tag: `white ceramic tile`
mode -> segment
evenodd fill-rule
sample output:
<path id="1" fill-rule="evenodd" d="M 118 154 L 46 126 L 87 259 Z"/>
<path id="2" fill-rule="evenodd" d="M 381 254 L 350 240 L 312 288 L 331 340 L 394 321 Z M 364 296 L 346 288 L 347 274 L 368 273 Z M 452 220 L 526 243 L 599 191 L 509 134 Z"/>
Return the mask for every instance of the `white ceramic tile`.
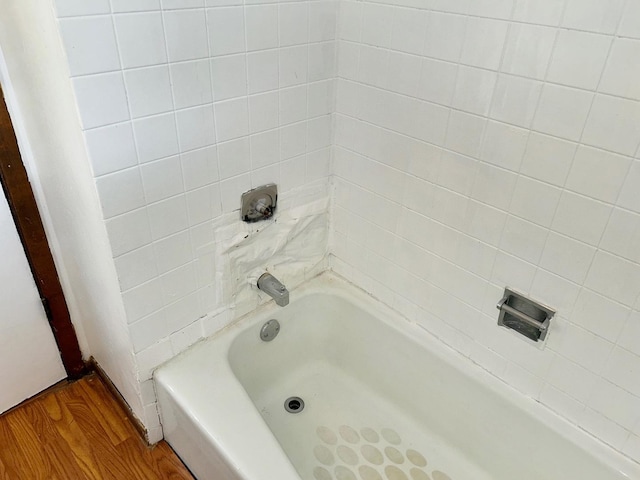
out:
<path id="1" fill-rule="evenodd" d="M 579 146 L 566 183 L 566 188 L 582 194 L 587 195 L 606 202 L 614 203 L 618 197 L 620 190 L 624 183 L 632 160 L 628 158 L 613 154 L 605 151 L 583 146 Z"/>
<path id="2" fill-rule="evenodd" d="M 183 298 L 196 290 L 195 268 L 192 262 L 160 276 L 160 282 L 165 304 L 170 304 Z"/>
<path id="3" fill-rule="evenodd" d="M 336 69 L 336 57 L 335 42 L 324 42 L 322 43 L 310 44 L 308 48 L 308 82 L 314 82 L 334 78 Z"/>
<path id="4" fill-rule="evenodd" d="M 278 47 L 278 5 L 257 5 L 255 6 L 247 6 L 245 10 L 246 19 L 247 47 L 248 51 L 272 48 Z"/>
<path id="5" fill-rule="evenodd" d="M 116 257 L 123 254 L 148 244 L 151 242 L 151 237 L 146 209 L 143 208 L 112 218 L 105 222 L 113 256 Z"/>
<path id="6" fill-rule="evenodd" d="M 164 304 L 158 278 L 152 280 L 123 293 L 123 300 L 127 316 L 128 323 L 131 323 L 153 313 L 162 308 Z"/>
<path id="7" fill-rule="evenodd" d="M 307 127 L 306 122 L 300 122 L 283 127 L 280 129 L 281 139 L 281 158 L 286 159 L 303 154 L 306 150 L 306 140 L 307 136 L 306 131 Z"/>
<path id="8" fill-rule="evenodd" d="M 97 17 L 90 17 L 63 19 L 59 21 L 61 35 L 67 55 L 71 76 L 82 75 L 111 71 L 120 69 L 120 63 L 112 21 L 110 16 L 99 16 Z M 90 4 L 97 2 L 86 2 Z M 107 12 L 109 7 L 107 1 Z M 77 11 L 77 8 L 71 9 Z"/>
<path id="9" fill-rule="evenodd" d="M 562 17 L 563 10 L 566 0 L 516 0 L 515 3 L 513 16 L 514 20 L 543 25 L 558 25 Z"/>
<path id="10" fill-rule="evenodd" d="M 227 213 L 241 209 L 240 208 L 240 198 L 242 193 L 250 189 L 251 189 L 251 179 L 249 174 L 243 174 L 220 182 L 221 198 L 223 213 Z"/>
<path id="11" fill-rule="evenodd" d="M 277 89 L 279 85 L 279 54 L 278 50 L 270 50 L 251 53 L 247 55 L 248 83 L 248 90 L 250 94 L 258 93 Z"/>
<path id="12" fill-rule="evenodd" d="M 640 40 L 622 39 L 619 38 L 615 41 L 600 84 L 599 90 L 603 92 L 634 99 L 640 100 L 640 67 L 636 60 L 640 55 Z"/>
<path id="13" fill-rule="evenodd" d="M 579 284 L 583 282 L 586 276 L 596 251 L 595 247 L 590 246 L 565 236 L 551 232 L 548 237 L 539 265 L 551 272 L 561 276 Z"/>
<path id="14" fill-rule="evenodd" d="M 114 72 L 73 78 L 73 85 L 83 128 L 86 129 L 103 126 L 124 121 L 129 119 L 129 113 L 123 79 L 121 72 Z"/>
<path id="15" fill-rule="evenodd" d="M 182 9 L 204 7 L 204 0 L 162 0 L 162 6 L 164 10 L 169 10 Z"/>
<path id="16" fill-rule="evenodd" d="M 187 191 L 196 188 L 211 184 L 219 179 L 217 149 L 213 146 L 184 153 L 180 155 L 185 187 Z"/>
<path id="17" fill-rule="evenodd" d="M 486 128 L 484 141 L 481 154 L 481 158 L 486 162 L 514 171 L 518 171 L 520 167 L 527 143 L 528 132 L 527 130 L 499 122 L 489 121 Z"/>
<path id="18" fill-rule="evenodd" d="M 167 317 L 168 330 L 171 334 L 177 332 L 190 325 L 199 318 L 203 314 L 199 310 L 199 305 L 197 293 L 195 292 L 169 305 L 165 308 Z"/>
<path id="19" fill-rule="evenodd" d="M 124 68 L 129 68 L 160 64 L 167 61 L 165 38 L 161 14 L 157 12 L 144 12 L 146 13 L 124 14 L 115 15 L 114 20 L 122 64 Z"/>
<path id="20" fill-rule="evenodd" d="M 333 0 L 326 1 L 310 2 L 309 5 L 309 42 L 318 42 L 331 40 L 335 39 L 337 23 L 337 8 L 338 2 Z"/>
<path id="21" fill-rule="evenodd" d="M 306 83 L 308 71 L 308 50 L 306 46 L 298 46 L 280 49 L 279 54 L 279 77 L 280 87 L 286 87 Z"/>
<path id="22" fill-rule="evenodd" d="M 134 121 L 133 126 L 135 136 L 137 144 L 139 160 L 141 163 L 177 154 L 178 152 L 178 143 L 175 119 L 174 113 L 170 113 L 141 119 Z"/>
<path id="23" fill-rule="evenodd" d="M 243 136 L 248 134 L 248 103 L 246 98 L 238 98 L 240 99 L 229 100 L 214 104 L 217 141 L 222 142 Z"/>
<path id="24" fill-rule="evenodd" d="M 473 67 L 459 66 L 454 94 L 452 103 L 452 107 L 480 115 L 487 115 L 490 107 L 497 76 L 496 72 Z M 424 80 L 429 81 L 432 79 L 428 78 Z"/>
<path id="25" fill-rule="evenodd" d="M 591 395 L 599 378 L 590 371 L 579 365 L 558 355 L 554 358 L 550 369 L 546 378 L 547 382 L 562 391 L 574 398 L 582 402 L 586 402 Z"/>
<path id="26" fill-rule="evenodd" d="M 393 8 L 386 5 L 366 3 L 363 7 L 362 42 L 371 45 L 381 47 L 390 47 L 393 23 L 389 20 L 393 17 Z"/>
<path id="27" fill-rule="evenodd" d="M 244 12 L 242 7 L 227 7 L 223 8 L 207 9 L 207 26 L 209 38 L 209 47 L 211 55 L 223 55 L 243 52 L 246 50 L 245 39 L 245 35 Z"/>
<path id="28" fill-rule="evenodd" d="M 521 173 L 536 179 L 560 186 L 564 185 L 570 170 L 576 148 L 576 144 L 557 138 L 533 132 L 529 137 L 521 168 Z"/>
<path id="29" fill-rule="evenodd" d="M 527 220 L 546 227 L 550 225 L 560 198 L 561 190 L 555 187 L 524 177 L 520 177 L 516 185 L 513 198 L 510 209 L 511 212 Z"/>
<path id="30" fill-rule="evenodd" d="M 197 61 L 183 62 L 170 64 L 171 78 L 175 108 L 177 109 L 200 105 L 212 102 L 213 98 L 210 70 L 210 65 L 208 60 L 195 60 Z M 214 89 L 216 88 L 214 80 Z M 215 58 L 211 63 L 215 62 Z"/>
<path id="31" fill-rule="evenodd" d="M 427 37 L 425 43 L 425 54 L 426 56 L 444 60 L 457 62 L 460 58 L 464 41 L 466 27 L 467 17 L 459 15 L 431 12 L 429 18 L 427 33 Z"/>
<path id="32" fill-rule="evenodd" d="M 279 3 L 278 22 L 280 46 L 300 45 L 308 41 L 308 2 L 294 2 L 292 3 Z"/>
<path id="33" fill-rule="evenodd" d="M 561 30 L 558 37 L 547 75 L 547 80 L 561 84 L 593 90 L 598 84 L 611 44 L 611 37 L 608 36 L 569 30 Z"/>
<path id="34" fill-rule="evenodd" d="M 276 130 L 269 131 L 250 136 L 251 166 L 252 169 L 260 168 L 277 163 L 280 159 L 280 139 L 279 132 Z"/>
<path id="35" fill-rule="evenodd" d="M 142 11 L 159 10 L 160 8 L 160 0 L 111 0 L 111 3 L 114 13 L 121 13 Z"/>
<path id="36" fill-rule="evenodd" d="M 618 200 L 618 204 L 623 207 L 634 211 L 640 214 L 640 197 L 637 193 L 640 187 L 640 161 L 634 161 L 626 177 Z"/>
<path id="37" fill-rule="evenodd" d="M 309 84 L 308 91 L 308 114 L 310 118 L 317 116 L 330 114 L 334 112 L 335 96 L 335 82 L 332 80 L 328 80 Z"/>
<path id="38" fill-rule="evenodd" d="M 607 296 L 625 305 L 633 305 L 640 290 L 640 266 L 621 258 L 602 251 L 598 251 L 584 285 L 589 288 Z"/>
<path id="39" fill-rule="evenodd" d="M 490 117 L 497 120 L 523 127 L 529 127 L 533 118 L 542 87 L 541 83 L 535 80 L 507 75 L 499 75 L 496 87 L 493 100 Z"/>
<path id="40" fill-rule="evenodd" d="M 220 197 L 220 190 L 218 184 L 213 184 L 208 186 L 188 192 L 186 196 L 189 221 L 191 226 L 200 224 L 215 218 L 219 216 L 222 212 L 222 207 Z"/>
<path id="41" fill-rule="evenodd" d="M 582 289 L 578 298 L 570 319 L 574 323 L 611 342 L 615 342 L 624 327 L 630 311 L 629 308 L 619 304 L 588 289 Z"/>
<path id="42" fill-rule="evenodd" d="M 306 166 L 306 158 L 304 154 L 281 162 L 281 186 L 284 192 L 304 185 Z"/>
<path id="43" fill-rule="evenodd" d="M 361 32 L 362 20 L 362 4 L 363 3 L 349 0 L 339 1 L 338 30 L 338 38 L 351 41 L 359 41 Z"/>
<path id="44" fill-rule="evenodd" d="M 188 220 L 186 204 L 186 200 L 184 195 L 179 195 L 150 205 L 147 207 L 152 237 L 154 241 L 184 230 L 188 225 Z"/>
<path id="45" fill-rule="evenodd" d="M 599 202 L 590 198 L 575 194 L 568 191 L 564 191 L 559 201 L 557 209 L 552 223 L 551 228 L 556 231 L 591 245 L 597 246 L 604 231 L 610 216 L 612 208 L 610 205 Z"/>
<path id="46" fill-rule="evenodd" d="M 215 143 L 215 128 L 213 107 L 210 105 L 190 108 L 176 112 L 176 118 L 180 148 L 181 152 L 209 146 Z"/>
<path id="47" fill-rule="evenodd" d="M 157 270 L 154 258 L 152 245 L 149 245 L 117 257 L 114 261 L 120 285 L 122 291 L 127 290 L 150 280 L 157 276 Z"/>
<path id="48" fill-rule="evenodd" d="M 633 1 L 628 1 L 620 23 L 617 34 L 623 37 L 628 37 L 640 39 L 640 3 Z"/>
<path id="49" fill-rule="evenodd" d="M 474 185 L 472 192 L 472 197 L 480 201 L 504 210 L 508 209 L 518 176 L 514 173 L 485 163 L 479 163 Z"/>
<path id="50" fill-rule="evenodd" d="M 550 384 L 546 384 L 543 388 L 540 395 L 540 402 L 570 421 L 576 423 L 581 419 L 584 408 L 584 404 L 574 399 L 570 396 L 553 387 Z"/>
<path id="51" fill-rule="evenodd" d="M 450 115 L 445 142 L 445 146 L 455 152 L 474 157 L 479 156 L 484 131 L 486 123 L 486 118 L 453 110 Z"/>
<path id="52" fill-rule="evenodd" d="M 600 244 L 600 248 L 621 256 L 635 262 L 640 262 L 640 250 L 637 248 L 640 243 L 640 215 L 616 208 L 614 209 Z"/>
<path id="53" fill-rule="evenodd" d="M 640 398 L 617 386 L 608 380 L 601 380 L 596 387 L 594 394 L 587 404 L 591 408 L 620 425 L 633 425 L 640 417 Z M 615 349 L 612 353 L 611 358 L 615 357 Z"/>
<path id="54" fill-rule="evenodd" d="M 330 174 L 330 163 L 331 157 L 329 148 L 325 148 L 314 152 L 308 153 L 306 159 L 306 181 L 311 182 L 328 177 Z"/>
<path id="55" fill-rule="evenodd" d="M 640 436 L 631 434 L 624 445 L 623 450 L 622 450 L 624 454 L 633 459 L 637 462 L 640 461 Z"/>
<path id="56" fill-rule="evenodd" d="M 514 216 L 508 216 L 500 244 L 500 248 L 522 259 L 537 265 L 545 245 L 548 232 L 543 228 Z"/>
<path id="57" fill-rule="evenodd" d="M 140 167 L 144 189 L 146 202 L 151 203 L 171 197 L 184 191 L 180 158 L 176 156 L 164 159 L 147 163 Z"/>
<path id="58" fill-rule="evenodd" d="M 614 448 L 621 449 L 628 436 L 628 431 L 623 428 L 603 415 L 587 407 L 582 414 L 579 424 L 583 429 L 597 437 Z"/>
<path id="59" fill-rule="evenodd" d="M 55 2 L 56 12 L 58 17 L 66 17 L 90 15 L 105 14 L 110 13 L 111 9 L 110 8 L 109 0 L 56 0 Z"/>
<path id="60" fill-rule="evenodd" d="M 571 140 L 578 140 L 585 124 L 593 96 L 593 94 L 585 91 L 545 83 L 538 108 L 533 124 L 533 129 L 548 134 Z"/>
<path id="61" fill-rule="evenodd" d="M 569 325 L 564 333 L 560 349 L 563 355 L 595 373 L 602 372 L 613 347 L 613 344 L 594 334 L 577 326 Z"/>
<path id="62" fill-rule="evenodd" d="M 153 252 L 158 269 L 158 273 L 162 274 L 167 272 L 187 263 L 192 260 L 190 240 L 188 231 L 184 231 L 175 235 L 169 236 L 153 243 Z"/>
<path id="63" fill-rule="evenodd" d="M 562 26 L 572 28 L 612 34 L 615 30 L 621 15 L 624 4 L 624 0 L 567 0 L 567 5 L 562 22 Z"/>
<path id="64" fill-rule="evenodd" d="M 418 55 L 421 55 L 423 52 L 427 29 L 427 22 L 428 16 L 426 11 L 417 11 L 413 9 L 400 8 L 396 8 L 393 20 L 392 34 L 391 39 L 391 48 L 397 50 Z"/>
<path id="65" fill-rule="evenodd" d="M 238 175 L 250 171 L 251 167 L 250 140 L 246 137 L 235 140 L 218 144 L 218 151 L 220 178 L 224 180 Z"/>
<path id="66" fill-rule="evenodd" d="M 358 65 L 357 80 L 368 85 L 383 86 L 386 76 L 386 71 L 379 66 L 384 65 L 388 63 L 389 50 L 365 45 L 361 45 L 359 54 Z"/>
<path id="67" fill-rule="evenodd" d="M 94 176 L 99 176 L 136 165 L 137 159 L 132 128 L 130 123 L 121 123 L 113 125 L 85 131 L 85 138 Z"/>
<path id="68" fill-rule="evenodd" d="M 640 356 L 640 342 L 637 341 L 640 335 L 640 312 L 634 310 L 628 318 L 620 336 L 618 340 L 618 345 Z"/>
<path id="69" fill-rule="evenodd" d="M 202 338 L 203 338 L 202 327 L 200 320 L 197 320 L 189 325 L 172 334 L 170 338 L 173 352 L 176 355 L 182 352 Z"/>
<path id="70" fill-rule="evenodd" d="M 332 125 L 332 120 L 330 116 L 323 116 L 312 119 L 307 122 L 307 151 L 313 151 L 322 148 L 331 146 L 332 137 L 332 133 L 331 129 Z"/>
<path id="71" fill-rule="evenodd" d="M 143 190 L 139 168 L 131 168 L 100 177 L 96 179 L 96 185 L 102 207 L 103 215 L 105 219 L 142 207 L 145 203 Z"/>
<path id="72" fill-rule="evenodd" d="M 508 285 L 518 290 L 525 292 L 531 288 L 536 271 L 536 267 L 532 264 L 525 261 L 515 256 L 510 255 L 500 250 L 496 256 L 494 267 L 492 272 L 491 281 L 499 285 Z M 492 307 L 495 307 L 494 302 L 492 298 Z"/>
<path id="73" fill-rule="evenodd" d="M 155 66 L 145 68 L 125 71 L 124 76 L 128 100 L 132 118 L 134 118 L 167 112 L 173 109 L 173 105 L 170 80 L 169 75 L 169 70 L 167 66 Z"/>
<path id="74" fill-rule="evenodd" d="M 138 368 L 140 379 L 144 380 L 149 379 L 152 377 L 153 370 L 173 356 L 171 345 L 168 339 L 162 341 L 147 348 L 136 354 L 136 361 Z"/>
<path id="75" fill-rule="evenodd" d="M 354 79 L 357 77 L 360 47 L 359 44 L 350 43 L 343 41 L 339 41 L 337 49 L 338 53 L 337 64 L 337 77 L 350 79 Z"/>
<path id="76" fill-rule="evenodd" d="M 422 69 L 418 92 L 418 96 L 422 99 L 444 105 L 450 105 L 456 83 L 456 77 L 458 68 L 457 65 L 428 58 L 423 58 Z"/>
<path id="77" fill-rule="evenodd" d="M 248 97 L 249 108 L 250 132 L 254 133 L 270 129 L 275 128 L 279 125 L 279 98 L 280 96 L 278 92 L 271 92 L 255 95 Z"/>
<path id="78" fill-rule="evenodd" d="M 547 70 L 553 48 L 556 35 L 555 29 L 549 27 L 523 24 L 512 24 L 508 36 L 501 70 L 507 73 L 539 79 L 543 79 Z"/>
<path id="79" fill-rule="evenodd" d="M 469 17 L 467 24 L 466 33 L 460 61 L 462 63 L 489 69 L 496 70 L 500 63 L 508 28 L 508 23 L 504 21 L 474 17 Z"/>
<path id="80" fill-rule="evenodd" d="M 203 58 L 208 56 L 207 33 L 207 29 L 204 10 L 200 9 L 194 10 L 180 10 L 163 12 L 169 62 L 173 62 Z"/>
<path id="81" fill-rule="evenodd" d="M 596 95 L 583 135 L 583 142 L 598 147 L 626 155 L 634 155 L 640 142 L 640 102 L 602 95 Z"/>
<path id="82" fill-rule="evenodd" d="M 166 315 L 164 311 L 160 311 L 151 314 L 132 323 L 129 328 L 129 332 L 135 353 L 138 353 L 152 346 L 162 339 L 167 334 Z M 145 421 L 149 421 L 147 418 Z"/>

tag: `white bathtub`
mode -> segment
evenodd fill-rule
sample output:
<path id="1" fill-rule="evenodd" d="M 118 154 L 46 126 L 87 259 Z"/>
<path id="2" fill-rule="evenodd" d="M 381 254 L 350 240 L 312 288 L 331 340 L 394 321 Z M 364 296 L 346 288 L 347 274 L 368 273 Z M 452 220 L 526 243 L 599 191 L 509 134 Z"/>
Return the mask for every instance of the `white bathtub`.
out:
<path id="1" fill-rule="evenodd" d="M 271 302 L 157 370 L 155 378 L 165 438 L 199 479 L 289 480 L 297 479 L 482 480 L 605 480 L 640 479 L 640 466 L 496 379 L 365 293 L 327 273 L 291 293 L 292 304 L 282 309 Z M 273 317 L 281 323 L 280 333 L 271 343 L 259 340 L 260 326 Z M 295 415 L 284 410 L 284 401 L 294 395 L 305 400 L 305 408 Z"/>

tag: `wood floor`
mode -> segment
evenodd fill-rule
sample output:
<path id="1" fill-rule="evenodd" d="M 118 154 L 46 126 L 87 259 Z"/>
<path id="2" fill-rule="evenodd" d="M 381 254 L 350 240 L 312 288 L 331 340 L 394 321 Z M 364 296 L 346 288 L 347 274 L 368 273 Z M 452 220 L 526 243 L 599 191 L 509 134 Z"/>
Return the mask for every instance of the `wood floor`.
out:
<path id="1" fill-rule="evenodd" d="M 0 417 L 0 480 L 23 480 L 50 479 L 61 480 L 104 479 L 133 480 L 170 479 L 174 480 L 193 479 L 186 468 L 168 445 L 164 441 L 152 448 L 146 446 L 118 403 L 112 397 L 97 375 L 91 375 L 37 397 Z"/>

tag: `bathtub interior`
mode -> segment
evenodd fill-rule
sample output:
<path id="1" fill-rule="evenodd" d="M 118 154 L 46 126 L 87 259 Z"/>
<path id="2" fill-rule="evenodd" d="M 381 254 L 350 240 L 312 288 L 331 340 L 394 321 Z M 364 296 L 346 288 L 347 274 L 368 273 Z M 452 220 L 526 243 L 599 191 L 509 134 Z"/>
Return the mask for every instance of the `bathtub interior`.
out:
<path id="1" fill-rule="evenodd" d="M 482 370 L 448 350 L 415 325 L 399 321 L 395 313 L 360 292 L 340 285 L 330 293 L 310 292 L 300 297 L 294 307 L 276 310 L 273 315 L 282 325 L 279 336 L 273 342 L 262 342 L 257 332 L 266 318 L 252 324 L 236 336 L 229 347 L 228 360 L 231 368 L 302 478 L 365 478 L 415 478 L 519 480 L 565 479 L 598 480 L 627 478 L 592 451 L 587 452 L 580 443 L 595 441 L 582 432 L 576 437 L 574 429 L 547 410 L 543 419 L 537 415 L 543 407 L 513 391 Z M 291 395 L 301 396 L 306 402 L 304 410 L 296 415 L 283 409 L 284 400 Z M 563 427 L 552 429 L 550 422 Z"/>

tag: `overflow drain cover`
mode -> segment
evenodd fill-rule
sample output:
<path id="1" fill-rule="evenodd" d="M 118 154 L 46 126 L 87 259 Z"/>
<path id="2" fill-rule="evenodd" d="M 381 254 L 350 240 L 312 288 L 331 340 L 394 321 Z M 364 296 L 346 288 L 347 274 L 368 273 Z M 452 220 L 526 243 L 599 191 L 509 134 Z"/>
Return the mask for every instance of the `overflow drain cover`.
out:
<path id="1" fill-rule="evenodd" d="M 285 401 L 284 406 L 286 411 L 294 414 L 299 413 L 303 410 L 305 405 L 303 400 L 299 397 L 290 397 Z"/>

